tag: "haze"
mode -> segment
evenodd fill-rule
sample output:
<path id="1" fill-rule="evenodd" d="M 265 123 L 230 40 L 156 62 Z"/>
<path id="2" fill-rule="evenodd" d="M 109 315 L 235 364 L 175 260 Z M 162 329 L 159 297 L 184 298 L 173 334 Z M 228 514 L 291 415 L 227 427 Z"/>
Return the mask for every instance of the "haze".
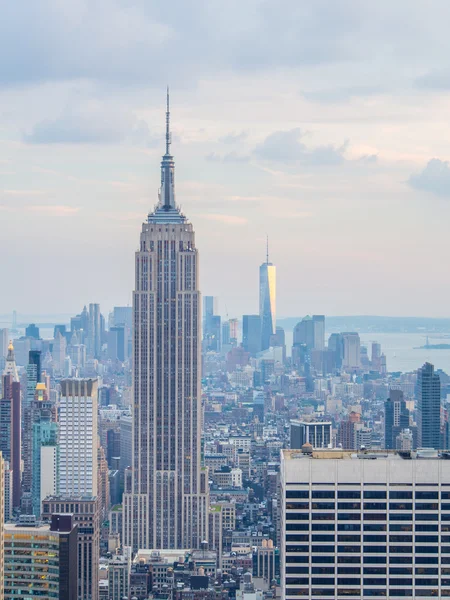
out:
<path id="1" fill-rule="evenodd" d="M 220 297 L 221 311 L 233 316 L 258 311 L 258 267 L 265 257 L 265 235 L 270 235 L 270 258 L 278 267 L 278 316 L 315 314 L 447 315 L 450 280 L 445 272 L 449 253 L 450 181 L 450 73 L 449 2 L 406 0 L 371 3 L 352 0 L 185 2 L 96 0 L 63 2 L 1 1 L 0 54 L 0 227 L 2 244 L 0 312 L 74 313 L 87 302 L 100 302 L 103 308 L 130 303 L 134 277 L 134 257 L 142 222 L 157 200 L 160 158 L 164 151 L 165 86 L 170 84 L 177 199 L 195 227 L 200 256 L 202 292 Z"/>

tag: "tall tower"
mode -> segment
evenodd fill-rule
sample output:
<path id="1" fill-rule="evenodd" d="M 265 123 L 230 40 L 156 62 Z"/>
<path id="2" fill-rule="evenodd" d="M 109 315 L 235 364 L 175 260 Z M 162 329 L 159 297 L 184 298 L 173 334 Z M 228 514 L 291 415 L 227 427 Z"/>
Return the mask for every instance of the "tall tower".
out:
<path id="1" fill-rule="evenodd" d="M 260 308 L 261 330 L 261 350 L 269 349 L 271 336 L 276 334 L 276 266 L 269 262 L 268 239 L 267 241 L 266 262 L 260 266 Z"/>
<path id="2" fill-rule="evenodd" d="M 439 449 L 441 446 L 440 431 L 440 421 L 441 399 L 440 379 L 439 374 L 435 373 L 433 364 L 425 363 L 422 368 L 418 369 L 417 388 L 417 414 L 418 436 L 418 448 L 432 448 Z"/>
<path id="3" fill-rule="evenodd" d="M 175 203 L 174 174 L 174 160 L 170 153 L 169 98 L 167 94 L 166 131 L 166 151 L 161 164 L 161 186 L 158 203 L 142 227 L 139 249 L 136 253 L 136 282 L 133 297 L 133 392 L 134 398 L 132 471 L 124 498 L 124 529 L 123 542 L 135 551 L 140 548 L 199 548 L 201 541 L 208 538 L 208 500 L 207 473 L 200 465 L 201 419 L 201 313 L 198 267 L 198 254 L 193 227 Z"/>

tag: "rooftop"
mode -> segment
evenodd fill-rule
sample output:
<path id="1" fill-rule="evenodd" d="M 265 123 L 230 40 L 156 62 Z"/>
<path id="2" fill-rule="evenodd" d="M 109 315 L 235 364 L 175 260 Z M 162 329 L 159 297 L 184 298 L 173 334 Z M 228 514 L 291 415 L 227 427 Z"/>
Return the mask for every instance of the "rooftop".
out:
<path id="1" fill-rule="evenodd" d="M 393 460 L 422 460 L 426 459 L 445 460 L 450 460 L 450 452 L 437 450 L 429 448 L 422 448 L 415 451 L 408 451 L 402 452 L 383 450 L 363 450 L 357 451 L 337 449 L 331 449 L 315 450 L 306 453 L 299 450 L 294 450 L 282 449 L 282 460 L 313 459 L 353 460 L 375 460 L 379 459 L 392 461 Z"/>

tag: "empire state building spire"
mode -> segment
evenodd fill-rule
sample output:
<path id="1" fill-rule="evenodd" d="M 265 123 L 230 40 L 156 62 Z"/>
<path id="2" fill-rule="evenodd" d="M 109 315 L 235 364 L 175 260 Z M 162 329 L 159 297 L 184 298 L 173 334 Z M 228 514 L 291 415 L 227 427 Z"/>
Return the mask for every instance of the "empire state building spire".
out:
<path id="1" fill-rule="evenodd" d="M 169 90 L 167 87 L 166 112 L 166 131 L 165 140 L 166 144 L 165 153 L 162 158 L 161 167 L 161 183 L 159 191 L 159 201 L 153 212 L 148 215 L 148 223 L 183 223 L 186 219 L 175 202 L 175 165 L 173 157 L 170 152 L 171 141 L 170 122 L 170 107 Z"/>

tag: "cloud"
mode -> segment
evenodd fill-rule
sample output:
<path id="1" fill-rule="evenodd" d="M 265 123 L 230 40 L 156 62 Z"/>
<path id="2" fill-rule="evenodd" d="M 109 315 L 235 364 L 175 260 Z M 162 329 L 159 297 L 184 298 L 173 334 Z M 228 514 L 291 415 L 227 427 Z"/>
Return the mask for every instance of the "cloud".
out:
<path id="1" fill-rule="evenodd" d="M 440 71 L 431 71 L 423 75 L 416 78 L 414 83 L 416 87 L 424 89 L 435 90 L 450 90 L 450 70 L 442 70 Z"/>
<path id="2" fill-rule="evenodd" d="M 238 143 L 243 141 L 248 137 L 248 133 L 244 131 L 239 132 L 241 133 L 230 133 L 220 138 L 219 137 L 219 142 L 227 144 L 231 144 Z"/>
<path id="3" fill-rule="evenodd" d="M 80 207 L 73 207 L 65 205 L 42 205 L 40 206 L 31 206 L 27 207 L 27 209 L 35 212 L 42 213 L 53 216 L 70 216 L 75 214 L 80 211 Z"/>
<path id="4" fill-rule="evenodd" d="M 374 154 L 368 154 L 360 156 L 359 161 L 360 162 L 367 164 L 374 164 L 378 162 L 378 155 Z"/>
<path id="5" fill-rule="evenodd" d="M 352 98 L 357 97 L 373 96 L 382 93 L 384 89 L 379 86 L 368 86 L 355 86 L 330 88 L 312 91 L 304 91 L 302 94 L 307 101 L 315 103 L 316 102 L 326 104 L 335 104 L 349 102 Z"/>
<path id="6" fill-rule="evenodd" d="M 234 215 L 218 214 L 204 214 L 198 215 L 202 218 L 213 221 L 217 221 L 223 223 L 227 225 L 239 225 L 239 226 L 247 224 L 248 220 L 246 218 Z"/>
<path id="7" fill-rule="evenodd" d="M 152 135 L 147 124 L 130 113 L 112 110 L 100 102 L 92 102 L 67 109 L 56 119 L 42 121 L 36 124 L 29 133 L 24 136 L 24 141 L 31 144 L 115 144 L 125 142 L 136 145 L 154 146 L 157 142 L 157 137 Z"/>
<path id="8" fill-rule="evenodd" d="M 47 192 L 44 190 L 40 190 L 32 189 L 28 190 L 24 189 L 8 189 L 6 190 L 1 190 L 1 193 L 5 195 L 12 196 L 20 197 L 25 196 L 23 197 L 30 196 L 41 196 L 46 195 Z"/>
<path id="9" fill-rule="evenodd" d="M 207 161 L 213 162 L 236 163 L 245 163 L 249 161 L 250 157 L 246 155 L 241 155 L 233 151 L 223 155 L 213 152 L 209 154 L 205 157 Z"/>
<path id="10" fill-rule="evenodd" d="M 439 196 L 450 197 L 450 165 L 448 161 L 444 161 L 434 158 L 429 161 L 424 169 L 419 173 L 411 175 L 408 181 L 409 185 L 418 190 L 432 193 Z"/>
<path id="11" fill-rule="evenodd" d="M 310 166 L 318 165 L 336 165 L 340 164 L 345 160 L 344 154 L 348 145 L 348 141 L 338 148 L 332 145 L 320 146 L 310 149 L 301 141 L 304 136 L 304 134 L 299 127 L 288 131 L 277 131 L 267 136 L 265 140 L 254 149 L 254 154 L 260 158 L 271 161 L 288 163 L 297 161 Z"/>
<path id="12" fill-rule="evenodd" d="M 24 0 L 3 3 L 0 27 L 0 53 L 9 59 L 0 63 L 0 85 L 16 85 L 24 83 L 89 79 L 116 84 L 141 84 L 160 85 L 167 81 L 168 72 L 172 80 L 189 82 L 203 74 L 216 74 L 219 69 L 244 71 L 338 62 L 348 58 L 357 49 L 349 48 L 347 37 L 364 26 L 367 13 L 360 5 L 348 1 L 332 3 L 322 0 L 304 3 L 293 0 L 284 0 L 282 6 L 250 0 L 243 4 L 240 0 L 230 0 L 219 10 L 205 10 L 205 0 L 172 0 L 170 12 L 164 0 L 125 2 L 118 0 L 79 0 L 68 4 L 45 0 L 35 3 Z M 368 41 L 363 38 L 358 48 L 359 56 L 370 50 Z M 16 44 L 17 32 L 21 32 L 21 45 Z"/>

